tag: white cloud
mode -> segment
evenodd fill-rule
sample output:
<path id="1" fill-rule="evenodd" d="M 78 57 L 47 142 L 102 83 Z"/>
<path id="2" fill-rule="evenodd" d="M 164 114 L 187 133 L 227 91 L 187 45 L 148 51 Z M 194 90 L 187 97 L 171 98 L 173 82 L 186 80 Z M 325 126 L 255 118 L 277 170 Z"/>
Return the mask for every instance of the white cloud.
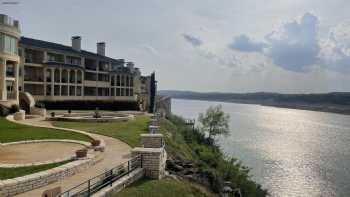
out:
<path id="1" fill-rule="evenodd" d="M 272 32 L 265 36 L 265 38 L 268 42 L 269 46 L 265 52 L 265 54 L 271 58 L 275 64 L 287 70 L 299 72 L 302 72 L 308 69 L 307 67 L 318 63 L 318 55 L 320 50 L 319 46 L 318 37 L 318 26 L 319 20 L 314 14 L 306 13 L 301 17 L 300 21 L 296 20 L 286 23 L 278 29 Z"/>
<path id="2" fill-rule="evenodd" d="M 258 42 L 251 40 L 248 36 L 241 34 L 241 35 L 234 38 L 234 40 L 230 45 L 229 43 L 229 48 L 232 48 L 230 49 L 246 52 L 261 52 L 266 45 L 267 44 L 261 43 L 263 42 Z"/>
<path id="3" fill-rule="evenodd" d="M 319 56 L 322 60 L 322 65 L 326 68 L 334 70 L 343 72 L 345 71 L 350 72 L 350 22 L 344 22 L 332 28 L 331 29 L 327 38 L 323 39 L 320 43 L 321 49 Z"/>

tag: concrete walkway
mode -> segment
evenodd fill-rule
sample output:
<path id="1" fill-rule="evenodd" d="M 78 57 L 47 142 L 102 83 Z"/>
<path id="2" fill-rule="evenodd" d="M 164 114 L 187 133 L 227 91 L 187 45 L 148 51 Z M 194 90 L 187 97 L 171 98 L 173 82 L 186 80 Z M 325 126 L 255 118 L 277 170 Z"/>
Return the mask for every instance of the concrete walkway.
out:
<path id="1" fill-rule="evenodd" d="M 127 161 L 130 155 L 131 147 L 125 143 L 113 138 L 96 134 L 89 133 L 79 130 L 54 127 L 50 122 L 46 121 L 42 118 L 34 118 L 21 121 L 16 121 L 16 123 L 29 125 L 34 126 L 52 128 L 77 132 L 87 134 L 91 136 L 96 139 L 100 139 L 104 140 L 106 147 L 105 152 L 102 153 L 104 157 L 102 161 L 98 162 L 97 164 L 83 172 L 74 175 L 57 182 L 51 184 L 44 187 L 40 188 L 27 192 L 17 195 L 21 197 L 40 197 L 45 190 L 60 186 L 63 192 L 89 179 L 102 173 L 107 170 L 120 164 Z"/>

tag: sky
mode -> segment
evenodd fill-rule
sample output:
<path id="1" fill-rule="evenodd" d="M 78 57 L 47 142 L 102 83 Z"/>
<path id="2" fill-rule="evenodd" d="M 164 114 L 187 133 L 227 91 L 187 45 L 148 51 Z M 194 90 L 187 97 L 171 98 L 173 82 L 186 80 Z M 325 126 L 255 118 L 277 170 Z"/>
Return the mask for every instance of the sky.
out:
<path id="1" fill-rule="evenodd" d="M 350 91 L 350 15 L 349 10 L 350 0 L 265 0 L 147 0 L 130 0 L 126 1 L 114 0 L 0 0 L 0 13 L 7 14 L 20 21 L 23 36 L 69 45 L 71 44 L 71 36 L 82 35 L 82 48 L 96 53 L 96 42 L 106 41 L 106 54 L 111 57 L 124 59 L 134 62 L 145 75 L 155 71 L 159 90 L 182 90 L 226 92 L 261 92 L 302 93 L 315 93 L 341 91 Z M 19 4 L 3 4 L 15 1 Z"/>

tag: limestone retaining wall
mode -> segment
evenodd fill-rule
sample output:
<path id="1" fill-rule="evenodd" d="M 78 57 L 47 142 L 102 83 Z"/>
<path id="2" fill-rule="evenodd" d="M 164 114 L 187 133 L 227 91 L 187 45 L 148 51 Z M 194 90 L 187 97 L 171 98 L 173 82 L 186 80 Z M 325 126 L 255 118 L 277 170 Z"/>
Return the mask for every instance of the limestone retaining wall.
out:
<path id="1" fill-rule="evenodd" d="M 0 181 L 0 197 L 6 197 L 11 196 L 45 186 L 52 183 L 73 175 L 83 171 L 87 169 L 95 164 L 103 158 L 99 157 L 92 158 L 88 156 L 87 158 L 79 160 L 74 161 L 58 167 L 48 170 L 21 177 Z"/>

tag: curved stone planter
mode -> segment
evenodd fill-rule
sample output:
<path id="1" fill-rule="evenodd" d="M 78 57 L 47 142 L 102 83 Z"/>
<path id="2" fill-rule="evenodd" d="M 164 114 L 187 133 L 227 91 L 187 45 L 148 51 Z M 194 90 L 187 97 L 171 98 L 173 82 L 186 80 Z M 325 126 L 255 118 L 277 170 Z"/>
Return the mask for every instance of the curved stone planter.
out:
<path id="1" fill-rule="evenodd" d="M 43 161 L 39 162 L 29 163 L 21 164 L 17 164 L 1 163 L 1 160 L 0 163 L 0 167 L 5 168 L 10 168 L 25 167 L 42 165 L 46 164 L 57 163 L 65 161 L 77 159 L 75 155 L 71 155 L 71 156 L 59 158 L 52 160 Z M 90 147 L 90 143 L 81 141 L 73 140 L 62 140 L 56 139 L 58 140 L 34 140 L 22 141 L 6 143 L 1 144 L 1 146 L 7 146 L 21 144 L 39 143 L 48 142 L 56 142 L 73 143 L 82 145 L 86 147 L 86 148 Z M 94 157 L 94 155 L 92 153 L 90 157 Z"/>
<path id="2" fill-rule="evenodd" d="M 47 120 L 54 121 L 59 121 L 78 122 L 119 122 L 128 121 L 134 119 L 134 115 L 116 113 L 112 112 L 103 112 L 105 113 L 101 113 L 101 117 L 97 118 L 93 118 L 94 113 L 70 113 L 58 115 L 56 115 L 53 117 L 48 117 Z"/>

